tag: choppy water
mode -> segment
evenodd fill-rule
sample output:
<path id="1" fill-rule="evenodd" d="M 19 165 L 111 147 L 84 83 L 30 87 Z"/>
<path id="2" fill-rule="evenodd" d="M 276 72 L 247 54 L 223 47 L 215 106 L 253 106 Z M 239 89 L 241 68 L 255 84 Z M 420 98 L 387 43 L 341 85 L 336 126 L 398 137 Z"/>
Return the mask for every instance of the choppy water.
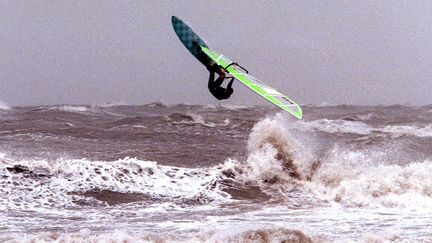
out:
<path id="1" fill-rule="evenodd" d="M 367 106 L 304 106 L 305 119 L 298 121 L 276 109 L 267 107 L 166 105 L 155 103 L 141 106 L 110 105 L 100 106 L 1 107 L 0 112 L 0 241 L 21 242 L 99 242 L 112 241 L 125 242 L 285 242 L 382 241 L 432 241 L 432 106 Z"/>

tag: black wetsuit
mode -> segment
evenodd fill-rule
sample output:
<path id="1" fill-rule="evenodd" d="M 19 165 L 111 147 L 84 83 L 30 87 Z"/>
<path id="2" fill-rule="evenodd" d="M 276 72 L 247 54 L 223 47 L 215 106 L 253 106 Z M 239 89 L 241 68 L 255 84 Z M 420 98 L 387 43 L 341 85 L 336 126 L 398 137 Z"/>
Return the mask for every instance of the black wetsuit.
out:
<path id="1" fill-rule="evenodd" d="M 217 98 L 218 100 L 227 99 L 230 97 L 233 92 L 232 85 L 234 80 L 231 80 L 227 86 L 227 88 L 225 88 L 221 87 L 222 84 L 224 80 L 224 77 L 220 76 L 219 75 L 218 79 L 214 80 L 215 72 L 210 71 L 210 75 L 208 85 L 208 87 L 213 96 Z"/>

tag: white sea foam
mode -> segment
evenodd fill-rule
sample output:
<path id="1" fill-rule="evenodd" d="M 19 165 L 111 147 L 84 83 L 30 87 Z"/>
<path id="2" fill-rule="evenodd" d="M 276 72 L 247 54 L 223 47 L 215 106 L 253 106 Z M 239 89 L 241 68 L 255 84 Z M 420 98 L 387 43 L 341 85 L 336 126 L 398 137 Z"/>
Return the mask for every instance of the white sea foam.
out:
<path id="1" fill-rule="evenodd" d="M 215 124 L 210 122 L 206 122 L 202 116 L 200 115 L 199 115 L 192 113 L 188 113 L 192 118 L 194 122 L 194 123 L 203 125 L 204 126 L 210 127 L 214 127 L 217 125 Z"/>
<path id="2" fill-rule="evenodd" d="M 40 107 L 48 110 L 60 111 L 73 112 L 79 113 L 81 112 L 85 112 L 89 110 L 89 108 L 85 106 L 73 105 L 62 105 L 60 106 L 54 106 Z"/>
<path id="3" fill-rule="evenodd" d="M 303 185 L 311 192 L 315 194 L 322 199 L 332 202 L 335 202 L 350 206 L 360 207 L 369 206 L 375 207 L 377 206 L 411 208 L 428 208 L 432 203 L 432 180 L 428 172 L 432 170 L 432 161 L 427 161 L 416 163 L 412 163 L 405 166 L 393 165 L 377 165 L 371 166 L 360 160 L 364 156 L 360 154 L 358 156 L 359 160 L 352 160 L 347 163 L 343 161 L 339 161 L 332 163 L 324 163 L 316 173 L 312 180 L 304 182 Z M 357 161 L 358 165 L 354 165 Z"/>
<path id="4" fill-rule="evenodd" d="M 201 125 L 207 127 L 214 127 L 218 125 L 222 125 L 224 126 L 228 124 L 225 120 L 223 124 L 217 124 L 210 122 L 205 121 L 204 117 L 200 115 L 189 112 L 188 112 L 184 114 L 182 113 L 174 113 L 167 117 L 168 119 L 173 120 L 173 124 L 179 124 L 194 125 L 196 124 Z"/>
<path id="5" fill-rule="evenodd" d="M 225 126 L 229 125 L 230 121 L 229 119 L 225 119 L 223 123 L 216 123 L 210 122 L 205 120 L 203 116 L 197 114 L 191 113 L 186 113 L 193 119 L 192 123 L 197 124 L 199 124 L 208 127 Z"/>
<path id="6" fill-rule="evenodd" d="M 211 186 L 218 176 L 218 171 L 205 169 L 192 169 L 158 165 L 156 162 L 144 161 L 132 158 L 127 158 L 112 162 L 100 161 L 90 161 L 83 159 L 78 160 L 32 161 L 7 162 L 0 160 L 0 210 L 13 209 L 37 210 L 43 207 L 65 207 L 76 206 L 74 202 L 87 199 L 79 194 L 89 191 L 100 191 L 107 190 L 122 193 L 130 193 L 143 194 L 151 197 L 160 198 L 168 197 L 174 199 L 197 199 L 204 197 L 213 200 L 222 200 L 229 197 L 227 194 Z M 28 168 L 28 171 L 20 172 L 13 172 L 7 169 L 14 165 Z"/>
<path id="7" fill-rule="evenodd" d="M 88 111 L 88 107 L 84 106 L 77 106 L 67 105 L 63 105 L 65 106 L 61 106 L 57 109 L 70 112 L 84 112 Z"/>
<path id="8" fill-rule="evenodd" d="M 374 113 L 372 112 L 370 113 L 369 113 L 362 115 L 358 115 L 354 116 L 356 117 L 362 121 L 367 121 L 371 119 L 374 115 Z"/>

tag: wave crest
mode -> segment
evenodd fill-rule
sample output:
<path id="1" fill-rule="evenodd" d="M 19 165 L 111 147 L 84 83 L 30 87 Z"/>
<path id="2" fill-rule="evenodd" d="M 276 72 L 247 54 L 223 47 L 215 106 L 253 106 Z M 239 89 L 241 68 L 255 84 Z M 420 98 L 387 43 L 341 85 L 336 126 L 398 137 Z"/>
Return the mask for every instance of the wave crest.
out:
<path id="1" fill-rule="evenodd" d="M 287 126 L 286 118 L 283 114 L 278 114 L 272 118 L 268 117 L 258 123 L 253 127 L 252 132 L 249 137 L 248 144 L 249 155 L 244 162 L 232 161 L 231 164 L 226 163 L 225 175 L 235 179 L 243 185 L 256 186 L 260 188 L 265 193 L 275 196 L 297 189 L 303 180 L 310 180 L 315 172 L 320 167 L 320 162 L 314 159 L 311 153 L 308 151 L 292 137 Z"/>

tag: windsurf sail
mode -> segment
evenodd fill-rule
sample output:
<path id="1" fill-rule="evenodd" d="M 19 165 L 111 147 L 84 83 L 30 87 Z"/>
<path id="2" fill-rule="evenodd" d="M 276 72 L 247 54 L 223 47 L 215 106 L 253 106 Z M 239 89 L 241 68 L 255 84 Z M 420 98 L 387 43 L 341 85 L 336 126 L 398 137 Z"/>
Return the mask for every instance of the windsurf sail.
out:
<path id="1" fill-rule="evenodd" d="M 275 89 L 269 86 L 263 82 L 248 74 L 247 70 L 236 63 L 232 62 L 230 59 L 223 55 L 204 46 L 201 46 L 202 51 L 208 55 L 213 61 L 223 68 L 236 79 L 249 88 L 258 94 L 272 103 L 285 110 L 299 119 L 303 118 L 302 117 L 302 110 L 300 106 L 295 102 Z"/>

